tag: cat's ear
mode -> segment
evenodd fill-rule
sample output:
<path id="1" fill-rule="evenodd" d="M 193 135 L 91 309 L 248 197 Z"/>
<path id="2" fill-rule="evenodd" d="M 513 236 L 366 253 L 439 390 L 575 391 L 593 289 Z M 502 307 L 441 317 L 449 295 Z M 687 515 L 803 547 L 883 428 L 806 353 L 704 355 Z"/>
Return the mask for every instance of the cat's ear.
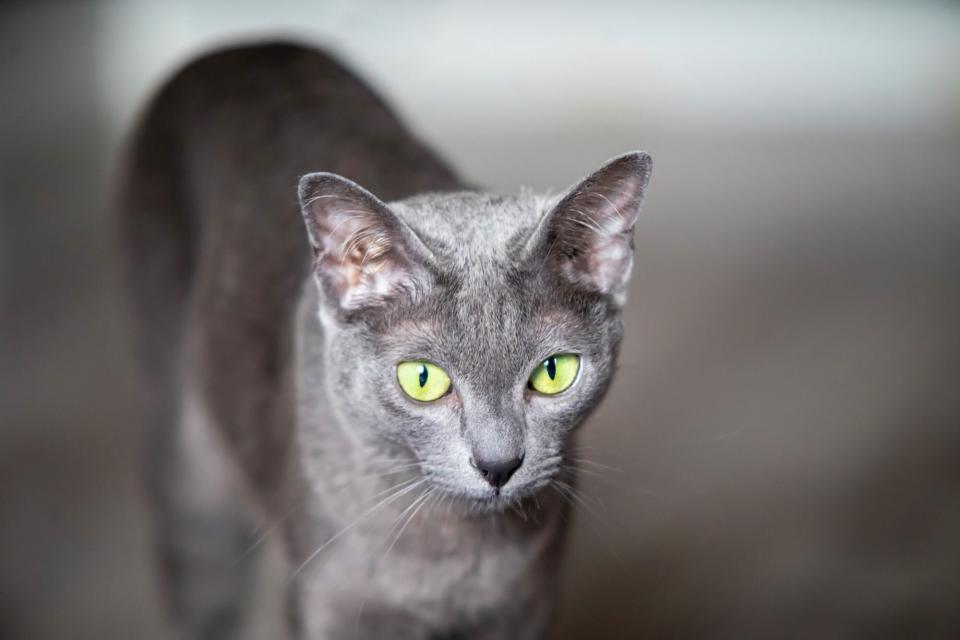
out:
<path id="1" fill-rule="evenodd" d="M 413 294 L 429 285 L 430 275 L 424 264 L 429 252 L 413 231 L 377 197 L 350 180 L 331 173 L 314 173 L 303 176 L 299 183 L 299 200 L 314 255 L 314 268 L 323 292 L 344 311 L 351 311 L 384 303 L 401 295 Z"/>
<path id="2" fill-rule="evenodd" d="M 614 158 L 569 190 L 548 213 L 532 239 L 541 249 L 540 257 L 564 279 L 576 287 L 610 296 L 621 306 L 625 301 L 627 284 L 633 263 L 633 230 L 650 176 L 652 165 L 650 156 L 642 152 L 633 152 Z"/>

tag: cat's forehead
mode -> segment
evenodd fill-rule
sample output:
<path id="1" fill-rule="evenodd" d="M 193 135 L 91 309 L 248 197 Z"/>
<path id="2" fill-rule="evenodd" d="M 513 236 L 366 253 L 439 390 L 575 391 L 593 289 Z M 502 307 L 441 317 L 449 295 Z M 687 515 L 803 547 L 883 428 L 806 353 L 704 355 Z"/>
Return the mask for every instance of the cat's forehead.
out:
<path id="1" fill-rule="evenodd" d="M 545 274 L 521 261 L 525 242 L 553 204 L 549 198 L 528 193 L 510 196 L 462 192 L 423 195 L 390 205 L 434 253 L 444 277 L 414 307 L 404 306 L 388 316 L 383 333 L 387 341 L 422 354 L 436 354 L 447 362 L 460 361 L 468 363 L 471 371 L 498 371 L 509 363 L 520 366 L 531 358 L 561 349 L 585 350 L 596 327 L 592 299 L 567 289 L 560 291 Z"/>
<path id="2" fill-rule="evenodd" d="M 500 195 L 472 192 L 425 194 L 391 204 L 391 208 L 406 222 L 441 260 L 465 266 L 484 263 L 509 261 L 512 254 L 542 218 L 549 206 L 549 198 L 529 193 L 514 195 Z"/>
<path id="3" fill-rule="evenodd" d="M 531 358 L 566 348 L 580 352 L 585 350 L 597 333 L 597 315 L 588 308 L 570 303 L 576 296 L 551 295 L 549 288 L 521 281 L 484 283 L 478 279 L 468 279 L 452 286 L 437 289 L 421 304 L 406 307 L 392 316 L 392 323 L 382 329 L 384 338 L 400 348 L 410 349 L 420 355 L 439 354 L 444 356 L 444 362 L 468 362 L 471 369 L 497 371 L 508 362 L 524 363 Z"/>

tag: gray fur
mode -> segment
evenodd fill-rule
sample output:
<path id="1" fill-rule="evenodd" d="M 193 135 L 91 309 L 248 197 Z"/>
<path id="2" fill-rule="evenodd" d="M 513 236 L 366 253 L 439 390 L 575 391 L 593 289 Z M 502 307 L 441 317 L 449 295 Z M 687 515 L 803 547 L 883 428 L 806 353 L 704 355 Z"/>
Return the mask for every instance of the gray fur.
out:
<path id="1" fill-rule="evenodd" d="M 448 168 L 405 130 L 379 99 L 343 68 L 319 52 L 291 45 L 265 45 L 215 52 L 184 68 L 154 99 L 134 137 L 119 204 L 131 289 L 151 393 L 151 482 L 166 591 L 180 638 L 236 637 L 243 624 L 251 563 L 242 557 L 258 514 L 283 533 L 290 562 L 290 636 L 306 638 L 543 638 L 550 626 L 568 501 L 556 482 L 574 483 L 574 468 L 564 456 L 576 429 L 601 399 L 610 382 L 621 335 L 620 310 L 632 261 L 632 229 L 649 175 L 649 157 L 638 152 L 616 158 L 559 199 L 493 195 L 468 191 Z M 429 359 L 450 373 L 454 391 L 430 405 L 409 400 L 397 386 L 395 365 L 403 359 Z M 581 354 L 581 371 L 573 387 L 556 397 L 541 396 L 527 389 L 526 379 L 541 360 L 559 351 Z M 524 462 L 503 489 L 494 490 L 470 463 L 471 456 L 519 456 Z M 297 215 L 296 184 L 299 175 L 302 215 Z"/>

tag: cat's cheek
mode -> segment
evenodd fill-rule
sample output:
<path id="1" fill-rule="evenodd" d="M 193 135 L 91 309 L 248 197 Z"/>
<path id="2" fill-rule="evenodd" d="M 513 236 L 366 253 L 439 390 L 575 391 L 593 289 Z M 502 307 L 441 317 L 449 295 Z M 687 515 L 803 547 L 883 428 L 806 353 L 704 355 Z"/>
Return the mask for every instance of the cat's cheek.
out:
<path id="1" fill-rule="evenodd" d="M 434 402 L 419 402 L 407 397 L 398 386 L 396 392 L 392 397 L 383 400 L 389 423 L 382 428 L 389 431 L 394 438 L 398 438 L 417 449 L 433 441 L 438 435 L 448 431 L 447 425 L 458 425 L 459 398 L 454 392 Z"/>
<path id="2" fill-rule="evenodd" d="M 597 379 L 592 376 L 585 376 L 563 393 L 552 396 L 545 396 L 532 391 L 532 396 L 527 399 L 527 409 L 528 423 L 536 430 L 546 432 L 555 437 L 563 438 L 579 429 L 599 403 L 603 390 L 597 386 Z"/>

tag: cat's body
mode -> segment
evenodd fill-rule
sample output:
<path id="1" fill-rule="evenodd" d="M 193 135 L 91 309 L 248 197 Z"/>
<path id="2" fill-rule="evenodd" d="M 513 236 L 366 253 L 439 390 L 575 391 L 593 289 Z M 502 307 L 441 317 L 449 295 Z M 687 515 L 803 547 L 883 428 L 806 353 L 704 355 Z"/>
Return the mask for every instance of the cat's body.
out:
<path id="1" fill-rule="evenodd" d="M 602 194 L 622 219 L 604 240 L 604 274 L 573 244 L 588 242 L 557 221 L 544 224 L 547 203 L 531 196 L 506 198 L 467 192 L 451 170 L 413 138 L 374 95 L 340 66 L 318 52 L 290 45 L 264 45 L 215 53 L 185 68 L 156 97 L 136 134 L 119 203 L 144 364 L 150 374 L 151 488 L 169 604 L 181 638 L 236 637 L 240 632 L 251 579 L 249 548 L 262 535 L 283 536 L 289 554 L 291 631 L 296 637 L 540 638 L 549 626 L 568 501 L 548 484 L 560 474 L 573 481 L 561 451 L 607 387 L 620 335 L 618 308 L 626 242 L 650 168 L 644 156 L 608 171 L 624 184 L 636 173 L 637 195 L 620 210 Z M 534 398 L 523 383 L 533 366 L 560 347 L 582 355 L 576 394 Z M 448 368 L 454 389 L 431 405 L 405 400 L 395 382 L 397 361 L 426 358 Z M 387 207 L 352 183 L 328 174 L 308 175 L 300 185 L 302 216 L 297 215 L 296 179 L 317 168 L 345 175 L 394 204 Z M 518 460 L 496 484 L 487 475 L 483 456 Z M 527 328 L 550 317 L 550 326 Z"/>

